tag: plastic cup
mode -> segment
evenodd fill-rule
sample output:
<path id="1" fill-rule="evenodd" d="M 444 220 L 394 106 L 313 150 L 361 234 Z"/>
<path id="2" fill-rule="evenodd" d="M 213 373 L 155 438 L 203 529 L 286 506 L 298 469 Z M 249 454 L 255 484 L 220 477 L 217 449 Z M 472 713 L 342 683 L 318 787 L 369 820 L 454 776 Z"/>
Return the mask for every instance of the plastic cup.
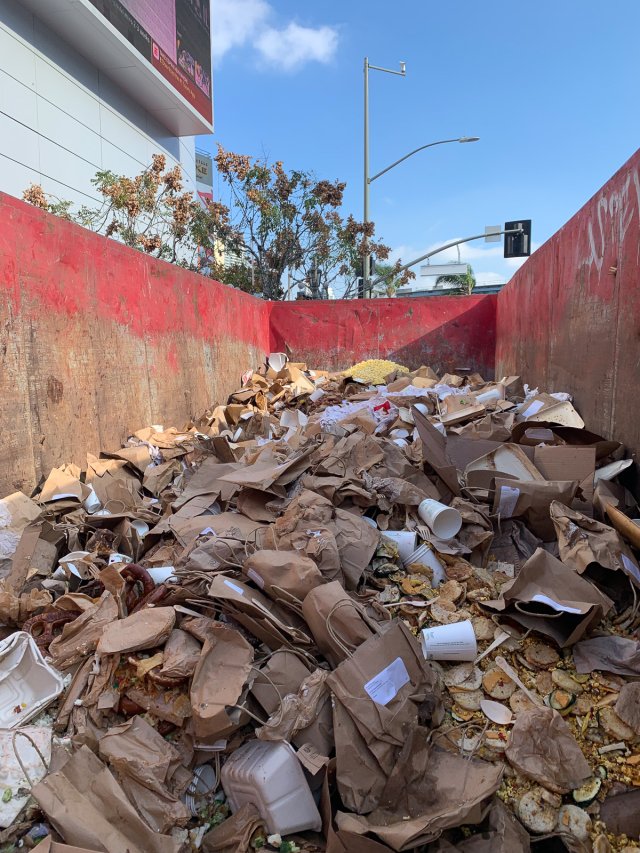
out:
<path id="1" fill-rule="evenodd" d="M 459 512 L 455 509 L 432 499 L 425 499 L 419 504 L 418 512 L 421 518 L 438 538 L 446 541 L 451 539 L 460 531 L 462 524 L 462 518 Z"/>
<path id="2" fill-rule="evenodd" d="M 474 661 L 477 655 L 477 643 L 471 620 L 466 620 L 456 623 L 423 629 L 421 633 L 421 643 L 423 654 L 426 660 L 451 661 Z"/>
<path id="3" fill-rule="evenodd" d="M 392 540 L 397 547 L 399 556 L 403 563 L 413 554 L 416 549 L 416 540 L 417 536 L 415 532 L 407 531 L 383 531 L 383 537 Z"/>

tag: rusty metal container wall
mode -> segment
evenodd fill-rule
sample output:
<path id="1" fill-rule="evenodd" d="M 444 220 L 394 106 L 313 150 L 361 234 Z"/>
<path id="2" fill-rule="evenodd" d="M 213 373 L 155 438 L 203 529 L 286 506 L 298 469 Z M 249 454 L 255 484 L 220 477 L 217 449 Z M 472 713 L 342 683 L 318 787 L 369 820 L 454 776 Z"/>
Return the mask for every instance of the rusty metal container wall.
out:
<path id="1" fill-rule="evenodd" d="M 261 362 L 268 347 L 268 305 L 260 300 L 149 257 L 6 196 L 0 194 L 0 402 L 0 494 L 23 488 L 28 493 L 51 467 L 70 460 L 83 466 L 87 452 L 119 447 L 129 432 L 153 423 L 182 426 L 191 415 L 201 414 L 212 401 L 223 401 L 239 384 L 242 371 Z"/>
<path id="2" fill-rule="evenodd" d="M 614 436 L 636 453 L 640 450 L 640 419 L 637 392 L 640 375 L 640 154 L 639 150 L 569 221 L 528 260 L 498 296 L 496 366 L 497 375 L 520 373 L 528 383 L 556 391 L 568 391 L 574 395 L 576 404 L 589 428 L 608 437 Z"/>

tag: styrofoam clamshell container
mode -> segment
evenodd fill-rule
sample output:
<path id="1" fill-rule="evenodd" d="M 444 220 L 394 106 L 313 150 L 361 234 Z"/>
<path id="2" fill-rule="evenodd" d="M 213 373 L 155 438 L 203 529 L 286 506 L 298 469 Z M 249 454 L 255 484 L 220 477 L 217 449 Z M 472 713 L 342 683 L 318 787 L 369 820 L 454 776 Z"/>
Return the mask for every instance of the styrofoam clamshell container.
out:
<path id="1" fill-rule="evenodd" d="M 320 831 L 322 822 L 304 773 L 292 747 L 286 742 L 267 742 L 253 740 L 236 750 L 223 766 L 221 774 L 222 785 L 233 814 L 248 802 L 254 804 L 266 824 L 270 834 L 286 835 L 307 830 Z"/>
<path id="2" fill-rule="evenodd" d="M 31 636 L 25 632 L 17 632 L 0 642 L 0 729 L 11 729 L 24 724 L 38 714 L 62 692 L 64 685 L 63 677 L 52 667 L 47 664 Z"/>

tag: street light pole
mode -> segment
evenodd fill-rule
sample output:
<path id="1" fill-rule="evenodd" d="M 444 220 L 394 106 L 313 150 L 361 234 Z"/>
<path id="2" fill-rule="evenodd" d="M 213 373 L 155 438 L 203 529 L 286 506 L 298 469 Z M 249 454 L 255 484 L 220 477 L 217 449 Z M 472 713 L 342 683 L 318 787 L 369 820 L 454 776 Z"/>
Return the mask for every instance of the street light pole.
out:
<path id="1" fill-rule="evenodd" d="M 370 198 L 369 165 L 369 81 L 368 76 L 369 66 L 368 57 L 365 57 L 364 64 L 364 220 L 365 225 L 369 223 L 370 214 L 369 210 Z M 369 271 L 370 257 L 368 252 L 365 252 L 363 259 L 363 297 L 366 293 L 369 277 Z"/>
<path id="2" fill-rule="evenodd" d="M 369 189 L 370 185 L 369 172 L 369 69 L 400 76 L 406 76 L 405 62 L 400 62 L 400 71 L 370 65 L 367 57 L 365 57 L 364 64 L 364 212 L 364 222 L 366 226 L 370 221 L 370 208 Z M 365 252 L 363 258 L 363 290 L 365 295 L 369 286 L 370 274 L 370 254 Z M 369 239 L 365 235 L 365 240 Z"/>

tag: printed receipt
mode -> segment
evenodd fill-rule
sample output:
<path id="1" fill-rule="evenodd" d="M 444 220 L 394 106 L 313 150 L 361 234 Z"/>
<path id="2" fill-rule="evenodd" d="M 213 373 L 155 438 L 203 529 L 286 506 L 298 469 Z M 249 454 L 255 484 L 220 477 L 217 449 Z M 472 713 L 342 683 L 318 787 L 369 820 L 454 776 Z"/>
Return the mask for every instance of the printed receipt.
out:
<path id="1" fill-rule="evenodd" d="M 364 690 L 374 702 L 380 705 L 386 706 L 397 694 L 403 686 L 410 682 L 410 678 L 407 669 L 402 659 L 398 657 L 377 675 L 364 685 Z"/>

